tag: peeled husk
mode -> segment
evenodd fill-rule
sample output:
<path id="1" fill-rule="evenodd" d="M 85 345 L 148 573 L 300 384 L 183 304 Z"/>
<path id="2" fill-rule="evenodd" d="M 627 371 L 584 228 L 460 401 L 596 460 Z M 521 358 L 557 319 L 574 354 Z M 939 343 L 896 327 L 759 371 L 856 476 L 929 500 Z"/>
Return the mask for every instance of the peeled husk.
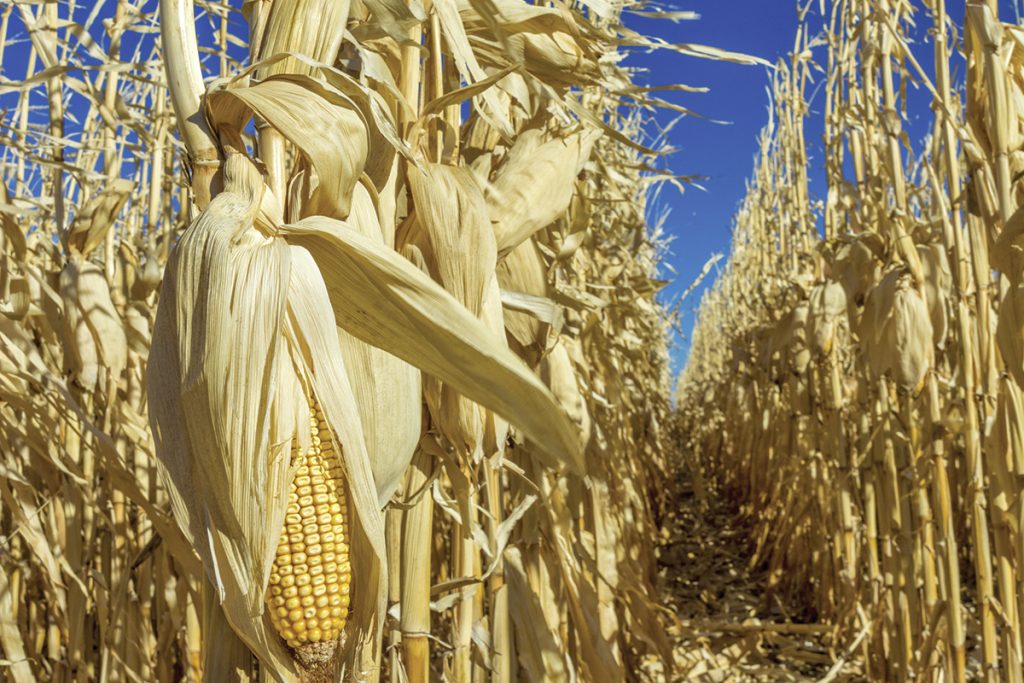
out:
<path id="1" fill-rule="evenodd" d="M 353 564 L 353 629 L 346 658 L 351 668 L 373 660 L 384 607 L 380 590 L 384 560 L 383 523 L 355 399 L 347 377 L 324 281 L 308 252 L 255 226 L 265 186 L 254 166 L 240 154 L 232 154 L 225 167 L 225 188 L 187 230 L 172 256 L 161 294 L 148 370 L 151 422 L 175 518 L 203 561 L 206 576 L 231 628 L 281 681 L 297 680 L 302 667 L 275 634 L 263 609 L 270 568 L 283 527 L 287 498 L 278 494 L 295 474 L 290 465 L 291 442 L 308 443 L 308 394 L 317 398 L 340 449 L 352 508 Z"/>

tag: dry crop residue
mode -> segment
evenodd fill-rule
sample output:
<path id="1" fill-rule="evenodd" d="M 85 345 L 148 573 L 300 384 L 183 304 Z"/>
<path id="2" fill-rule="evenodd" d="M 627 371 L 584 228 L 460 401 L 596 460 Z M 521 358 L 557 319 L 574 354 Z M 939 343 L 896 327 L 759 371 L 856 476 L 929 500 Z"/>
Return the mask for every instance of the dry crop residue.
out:
<path id="1" fill-rule="evenodd" d="M 854 681 L 863 679 L 854 662 L 830 648 L 830 627 L 814 621 L 812 612 L 769 589 L 767 572 L 749 566 L 749 532 L 726 499 L 711 492 L 703 506 L 685 473 L 678 483 L 674 504 L 662 522 L 662 536 L 659 551 L 659 587 L 663 603 L 675 611 L 679 622 L 670 630 L 675 643 L 675 671 L 669 675 L 654 659 L 645 663 L 641 681 L 693 681 L 702 683 L 800 681 Z"/>

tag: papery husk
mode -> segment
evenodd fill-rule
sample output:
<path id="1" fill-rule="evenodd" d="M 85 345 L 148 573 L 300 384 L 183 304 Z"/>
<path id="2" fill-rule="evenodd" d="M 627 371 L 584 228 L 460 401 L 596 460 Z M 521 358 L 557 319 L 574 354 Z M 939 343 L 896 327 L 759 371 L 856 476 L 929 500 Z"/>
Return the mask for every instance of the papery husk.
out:
<path id="1" fill-rule="evenodd" d="M 229 624 L 278 681 L 296 681 L 301 669 L 263 614 L 268 575 L 283 527 L 286 497 L 281 495 L 294 473 L 290 465 L 291 441 L 308 442 L 308 395 L 317 398 L 337 441 L 344 466 L 353 516 L 349 522 L 353 540 L 353 629 L 344 656 L 351 671 L 376 666 L 385 598 L 383 522 L 354 394 L 348 381 L 338 339 L 322 277 L 308 253 L 253 227 L 265 186 L 249 160 L 233 153 L 225 165 L 225 188 L 189 228 L 172 256 L 161 294 L 148 372 L 151 420 L 162 467 L 161 472 L 179 525 L 198 552 Z"/>
<path id="2" fill-rule="evenodd" d="M 809 314 L 809 304 L 805 301 L 797 305 L 782 318 L 772 332 L 765 347 L 766 355 L 761 362 L 776 368 L 784 367 L 794 374 L 801 375 L 805 372 L 810 361 L 810 351 L 807 340 L 807 322 Z"/>
<path id="3" fill-rule="evenodd" d="M 112 289 L 122 299 L 117 302 L 119 306 L 123 305 L 123 299 L 124 295 L 132 292 L 135 288 L 137 280 L 139 262 L 135 248 L 126 241 L 121 241 L 117 247 L 119 258 L 115 260 Z"/>
<path id="4" fill-rule="evenodd" d="M 1008 373 L 1017 383 L 1019 387 L 1024 387 L 1024 284 L 1018 283 L 1009 288 L 1000 303 L 998 313 L 998 322 L 996 332 L 996 341 Z"/>
<path id="5" fill-rule="evenodd" d="M 538 145 L 539 131 L 523 131 L 512 147 L 486 195 L 500 258 L 539 230 L 548 226 L 565 212 L 571 200 L 577 176 L 585 164 L 600 133 L 595 131 L 581 131 L 562 139 L 548 140 Z"/>
<path id="6" fill-rule="evenodd" d="M 9 292 L 6 301 L 0 302 L 0 314 L 1 314 L 13 320 L 23 320 L 28 313 L 32 302 L 32 293 L 30 285 L 28 281 L 25 277 L 15 277 L 10 280 L 8 288 Z"/>
<path id="7" fill-rule="evenodd" d="M 786 331 L 789 338 L 789 346 L 788 350 L 791 371 L 795 374 L 801 375 L 805 373 L 810 362 L 810 351 L 807 336 L 807 322 L 809 314 L 809 305 L 807 301 L 803 301 L 793 309 L 791 321 Z"/>
<path id="8" fill-rule="evenodd" d="M 873 233 L 862 233 L 840 245 L 837 251 L 834 268 L 835 278 L 843 287 L 846 293 L 850 327 L 855 330 L 860 320 L 860 307 L 864 306 L 868 292 L 880 278 L 881 256 L 884 246 L 880 237 Z"/>
<path id="9" fill-rule="evenodd" d="M 999 234 L 994 247 L 989 250 L 989 259 L 992 267 L 1007 276 L 1014 285 L 1024 281 L 1024 205 L 1021 205 L 1011 216 Z"/>
<path id="10" fill-rule="evenodd" d="M 300 246 L 291 248 L 294 260 L 290 311 L 299 343 L 292 346 L 293 352 L 309 349 L 305 369 L 312 374 L 312 392 L 321 405 L 342 450 L 351 508 L 356 512 L 356 523 L 349 522 L 352 537 L 353 589 L 350 620 L 352 625 L 346 632 L 346 668 L 356 680 L 370 680 L 379 674 L 382 636 L 387 605 L 387 558 L 384 534 L 384 516 L 379 502 L 382 496 L 374 479 L 374 470 L 362 425 L 362 413 L 351 383 L 345 380 L 351 373 L 345 366 L 334 321 L 324 314 L 330 306 L 328 289 L 313 257 Z M 307 276 L 301 287 L 297 287 L 303 278 L 295 277 L 300 273 Z"/>
<path id="11" fill-rule="evenodd" d="M 349 380 L 355 394 L 377 490 L 379 503 L 382 509 L 400 485 L 422 434 L 422 375 L 419 369 L 393 355 L 360 340 L 339 327 L 338 334 Z M 383 247 L 385 243 L 371 196 L 362 184 L 357 184 L 353 195 L 352 208 L 347 224 Z"/>
<path id="12" fill-rule="evenodd" d="M 90 255 L 96 247 L 104 241 L 109 231 L 135 188 L 135 181 L 123 178 L 115 178 L 101 187 L 90 199 L 76 216 L 68 231 L 68 244 L 86 257 Z"/>
<path id="13" fill-rule="evenodd" d="M 825 356 L 830 355 L 835 345 L 836 338 L 841 328 L 846 325 L 847 303 L 845 290 L 838 282 L 828 281 L 815 287 L 810 294 L 808 322 L 808 334 L 815 353 Z"/>
<path id="14" fill-rule="evenodd" d="M 891 348 L 896 357 L 891 363 L 895 379 L 900 386 L 918 393 L 922 390 L 927 374 L 935 365 L 935 346 L 933 342 L 934 336 L 928 306 L 923 296 L 915 289 L 908 287 L 898 289 L 894 305 L 894 313 L 883 344 L 891 344 Z"/>
<path id="15" fill-rule="evenodd" d="M 909 274 L 897 268 L 889 272 L 869 294 L 860 328 L 860 345 L 868 361 L 868 365 L 876 379 L 889 372 L 901 388 L 920 391 L 927 373 L 934 365 L 933 329 L 927 303 L 922 295 L 913 286 Z"/>
<path id="16" fill-rule="evenodd" d="M 579 384 L 576 367 L 565 345 L 559 343 L 543 359 L 540 366 L 540 376 L 549 387 L 563 408 L 579 429 L 580 438 L 585 447 L 590 438 L 591 422 L 586 403 Z"/>
<path id="17" fill-rule="evenodd" d="M 547 280 L 547 274 L 542 255 L 533 239 L 528 239 L 509 252 L 497 265 L 496 274 L 500 286 L 505 292 L 525 295 L 549 300 L 550 292 Z M 547 338 L 551 325 L 547 324 L 538 316 L 507 306 L 504 318 L 508 339 L 513 349 L 533 368 L 538 364 L 547 346 Z"/>
<path id="18" fill-rule="evenodd" d="M 426 238 L 422 251 L 436 278 L 449 293 L 477 317 L 481 316 L 486 290 L 494 282 L 497 254 L 494 235 L 490 228 L 483 192 L 471 171 L 437 164 L 427 164 L 418 169 L 410 169 L 409 181 L 416 210 L 416 219 Z M 482 444 L 484 415 L 478 406 L 460 395 L 453 387 L 443 385 L 427 390 L 425 395 L 435 423 L 450 442 L 472 454 Z"/>
<path id="19" fill-rule="evenodd" d="M 145 251 L 145 260 L 138 274 L 131 292 L 132 297 L 139 300 L 144 299 L 157 289 L 162 281 L 163 275 L 163 268 L 159 261 L 156 248 L 148 247 Z"/>
<path id="20" fill-rule="evenodd" d="M 126 365 L 127 343 L 120 316 L 113 304 L 109 287 L 103 271 L 99 266 L 84 260 L 79 254 L 72 254 L 59 276 L 60 290 L 67 327 L 73 343 L 67 350 L 77 382 L 89 391 L 95 388 L 102 370 L 108 371 L 115 382 Z"/>
<path id="21" fill-rule="evenodd" d="M 940 349 L 944 350 L 949 326 L 949 295 L 952 290 L 953 282 L 948 256 L 944 248 L 939 244 L 917 245 L 924 280 L 921 286 L 927 303 L 933 331 L 933 343 Z"/>
<path id="22" fill-rule="evenodd" d="M 146 313 L 146 306 L 136 304 L 127 306 L 125 312 L 126 339 L 128 351 L 142 357 L 148 354 L 151 344 L 151 325 Z"/>
<path id="23" fill-rule="evenodd" d="M 485 290 L 479 318 L 486 328 L 490 331 L 491 337 L 498 348 L 508 348 L 505 332 L 502 294 L 496 277 L 490 277 L 488 286 Z M 507 444 L 511 426 L 509 419 L 485 407 L 482 412 L 484 425 L 483 454 L 489 457 L 503 454 Z"/>

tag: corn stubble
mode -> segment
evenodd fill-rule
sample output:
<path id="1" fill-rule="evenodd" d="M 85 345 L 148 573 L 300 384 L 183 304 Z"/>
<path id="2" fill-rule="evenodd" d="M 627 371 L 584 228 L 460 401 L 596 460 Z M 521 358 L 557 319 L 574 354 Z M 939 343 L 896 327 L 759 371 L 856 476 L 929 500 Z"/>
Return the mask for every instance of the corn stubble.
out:
<path id="1" fill-rule="evenodd" d="M 623 6 L 592 0 L 570 8 L 525 3 L 333 1 L 216 2 L 107 0 L 92 6 L 9 3 L 0 8 L 2 147 L 0 195 L 0 434 L 5 446 L 0 474 L 0 646 L 5 676 L 15 681 L 155 680 L 400 681 L 622 680 L 648 655 L 671 661 L 665 614 L 654 600 L 656 513 L 667 465 L 662 426 L 668 421 L 667 313 L 654 298 L 664 243 L 644 218 L 649 189 L 673 177 L 646 173 L 654 152 L 643 147 L 642 107 L 658 106 L 613 59 L 620 44 L 647 44 L 619 23 Z M 747 63 L 742 55 L 652 41 L 650 46 Z"/>
<path id="2" fill-rule="evenodd" d="M 833 661 L 827 680 L 1021 681 L 1022 677 L 1024 582 L 1024 462 L 1020 306 L 1021 172 L 1024 168 L 1024 35 L 1019 27 L 999 22 L 997 2 L 967 1 L 964 26 L 951 22 L 943 0 L 921 3 L 880 0 L 841 0 L 821 5 L 820 40 L 812 17 L 802 26 L 791 59 L 779 63 L 773 85 L 772 123 L 765 129 L 753 178 L 735 221 L 730 263 L 701 303 L 692 354 L 678 387 L 680 426 L 691 466 L 723 495 L 733 498 L 753 528 L 751 565 L 767 565 L 773 590 L 802 597 L 808 614 L 834 628 Z M 826 195 L 823 203 L 809 203 L 807 149 L 804 134 L 808 85 L 819 68 L 823 76 Z M 914 144 L 901 126 L 916 116 L 932 122 L 930 134 Z M 918 110 L 908 91 L 914 82 L 931 94 L 931 111 Z M 931 31 L 927 51 L 913 37 Z M 963 88 L 950 77 L 967 74 Z"/>

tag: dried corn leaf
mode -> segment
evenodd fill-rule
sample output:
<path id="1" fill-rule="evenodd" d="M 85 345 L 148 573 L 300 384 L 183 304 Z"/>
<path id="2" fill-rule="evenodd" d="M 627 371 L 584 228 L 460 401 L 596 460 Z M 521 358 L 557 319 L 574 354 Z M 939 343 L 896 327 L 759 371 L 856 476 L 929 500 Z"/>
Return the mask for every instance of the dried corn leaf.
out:
<path id="1" fill-rule="evenodd" d="M 505 255 L 539 230 L 548 226 L 566 211 L 571 200 L 577 176 L 590 156 L 590 152 L 599 134 L 592 131 L 578 132 L 564 139 L 551 140 L 538 144 L 539 131 L 523 132 L 511 149 L 493 184 L 488 188 L 487 199 L 498 247 L 499 257 Z"/>
<path id="2" fill-rule="evenodd" d="M 338 325 L 363 341 L 391 353 L 450 384 L 462 394 L 505 417 L 537 443 L 552 465 L 583 471 L 582 458 L 571 423 L 536 377 L 505 347 L 495 343 L 492 333 L 433 281 L 394 252 L 378 246 L 339 222 L 317 216 L 283 228 L 290 242 L 307 246 L 317 261 L 332 293 Z"/>

